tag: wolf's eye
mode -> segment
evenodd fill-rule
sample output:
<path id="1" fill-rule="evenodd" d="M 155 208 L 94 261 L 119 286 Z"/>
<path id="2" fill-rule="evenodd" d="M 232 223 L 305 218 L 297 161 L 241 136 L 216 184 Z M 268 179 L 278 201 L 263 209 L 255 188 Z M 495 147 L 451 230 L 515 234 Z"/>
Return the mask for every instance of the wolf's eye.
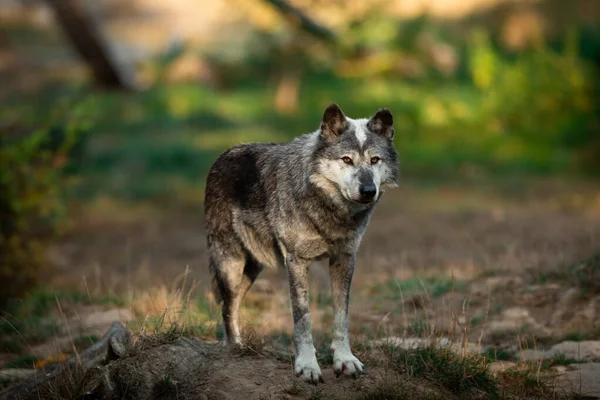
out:
<path id="1" fill-rule="evenodd" d="M 347 164 L 352 165 L 352 163 L 353 163 L 351 158 L 346 156 L 347 157 L 342 157 L 343 162 Z"/>
<path id="2" fill-rule="evenodd" d="M 371 160 L 371 164 L 375 164 L 379 162 L 380 160 L 380 158 L 378 157 L 372 157 Z"/>

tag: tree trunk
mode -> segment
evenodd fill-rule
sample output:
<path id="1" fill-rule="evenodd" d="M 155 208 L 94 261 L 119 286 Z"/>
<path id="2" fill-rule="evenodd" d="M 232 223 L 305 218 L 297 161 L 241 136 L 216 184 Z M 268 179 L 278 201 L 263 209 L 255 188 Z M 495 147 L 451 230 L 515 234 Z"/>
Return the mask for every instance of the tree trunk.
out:
<path id="1" fill-rule="evenodd" d="M 92 16 L 87 14 L 84 9 L 78 2 L 78 0 L 45 0 L 54 11 L 57 20 L 76 51 L 92 71 L 96 83 L 105 88 L 123 90 L 133 90 L 133 83 L 128 80 L 125 71 L 116 64 L 115 60 L 111 57 Z"/>

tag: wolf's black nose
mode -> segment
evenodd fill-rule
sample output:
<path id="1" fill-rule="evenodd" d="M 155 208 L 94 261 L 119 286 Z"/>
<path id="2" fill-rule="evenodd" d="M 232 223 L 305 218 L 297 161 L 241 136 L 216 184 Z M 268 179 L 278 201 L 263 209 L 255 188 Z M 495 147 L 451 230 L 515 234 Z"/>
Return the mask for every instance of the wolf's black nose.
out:
<path id="1" fill-rule="evenodd" d="M 362 199 L 366 200 L 370 200 L 374 198 L 375 197 L 377 193 L 377 189 L 375 185 L 373 184 L 364 184 L 366 185 L 361 185 L 359 188 L 359 192 Z"/>

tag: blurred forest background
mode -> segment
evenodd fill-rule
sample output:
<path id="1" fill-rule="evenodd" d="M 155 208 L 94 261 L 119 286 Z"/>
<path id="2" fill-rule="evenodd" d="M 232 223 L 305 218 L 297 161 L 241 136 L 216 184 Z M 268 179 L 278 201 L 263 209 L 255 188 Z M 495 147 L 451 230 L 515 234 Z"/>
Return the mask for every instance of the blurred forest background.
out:
<path id="1" fill-rule="evenodd" d="M 201 216 L 205 175 L 216 156 L 238 142 L 281 141 L 317 129 L 324 107 L 336 101 L 350 117 L 367 117 L 381 107 L 389 107 L 394 114 L 403 183 L 417 188 L 406 197 L 453 182 L 481 188 L 499 187 L 510 196 L 524 195 L 539 182 L 559 180 L 558 189 L 537 193 L 541 201 L 576 193 L 569 203 L 597 207 L 600 169 L 600 4 L 597 0 L 175 0 L 0 0 L 0 302 L 10 308 L 35 287 L 75 288 L 103 294 L 146 284 L 142 277 L 174 278 L 189 263 L 202 281 L 206 267 Z M 368 237 L 363 263 L 384 264 L 391 270 L 405 264 L 444 266 L 457 260 L 454 244 L 446 245 L 450 260 L 431 243 L 434 237 L 452 238 L 456 225 L 477 232 L 482 241 L 489 236 L 485 226 L 502 220 L 503 210 L 494 209 L 482 225 L 468 225 L 477 218 L 426 220 L 414 233 L 404 224 L 407 243 L 398 235 L 383 253 L 372 243 L 383 240 L 375 233 Z M 518 263 L 518 268 L 553 264 L 546 252 L 563 254 L 552 262 L 573 262 L 593 255 L 598 221 L 587 216 L 567 221 L 569 209 L 564 214 L 535 219 L 505 230 L 507 242 L 563 232 L 568 238 L 530 245 L 539 253 Z M 498 242 L 485 248 L 472 245 L 476 262 L 515 253 Z M 469 200 L 457 200 L 456 192 L 426 192 L 443 208 L 456 201 L 469 208 Z M 411 219 L 375 221 L 374 233 L 387 223 L 391 232 Z M 401 210 L 401 196 L 388 198 L 387 216 Z M 406 250 L 400 262 L 400 246 L 422 246 L 422 256 Z M 576 182 L 585 182 L 585 196 L 573 188 Z M 530 210 L 539 211 L 536 205 L 512 221 L 525 221 Z M 496 198 L 487 192 L 484 203 Z"/>

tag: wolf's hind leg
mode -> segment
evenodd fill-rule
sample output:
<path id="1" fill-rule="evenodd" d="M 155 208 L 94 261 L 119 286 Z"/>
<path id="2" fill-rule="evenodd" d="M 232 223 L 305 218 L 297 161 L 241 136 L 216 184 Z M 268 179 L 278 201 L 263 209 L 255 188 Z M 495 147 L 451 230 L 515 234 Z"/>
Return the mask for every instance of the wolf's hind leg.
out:
<path id="1" fill-rule="evenodd" d="M 246 258 L 243 251 L 235 252 L 224 252 L 220 249 L 210 248 L 210 266 L 214 281 L 217 301 L 222 300 L 222 312 L 223 322 L 225 329 L 225 342 L 231 343 L 240 344 L 239 315 L 239 291 L 242 284 L 244 267 L 246 262 Z"/>
<path id="2" fill-rule="evenodd" d="M 247 254 L 240 256 L 232 256 L 213 263 L 219 265 L 214 268 L 216 272 L 216 278 L 220 296 L 223 302 L 222 309 L 222 315 L 226 336 L 225 341 L 236 345 L 242 345 L 241 334 L 239 323 L 239 313 L 242 301 L 245 295 L 258 275 L 263 270 L 262 266 L 253 261 Z"/>

